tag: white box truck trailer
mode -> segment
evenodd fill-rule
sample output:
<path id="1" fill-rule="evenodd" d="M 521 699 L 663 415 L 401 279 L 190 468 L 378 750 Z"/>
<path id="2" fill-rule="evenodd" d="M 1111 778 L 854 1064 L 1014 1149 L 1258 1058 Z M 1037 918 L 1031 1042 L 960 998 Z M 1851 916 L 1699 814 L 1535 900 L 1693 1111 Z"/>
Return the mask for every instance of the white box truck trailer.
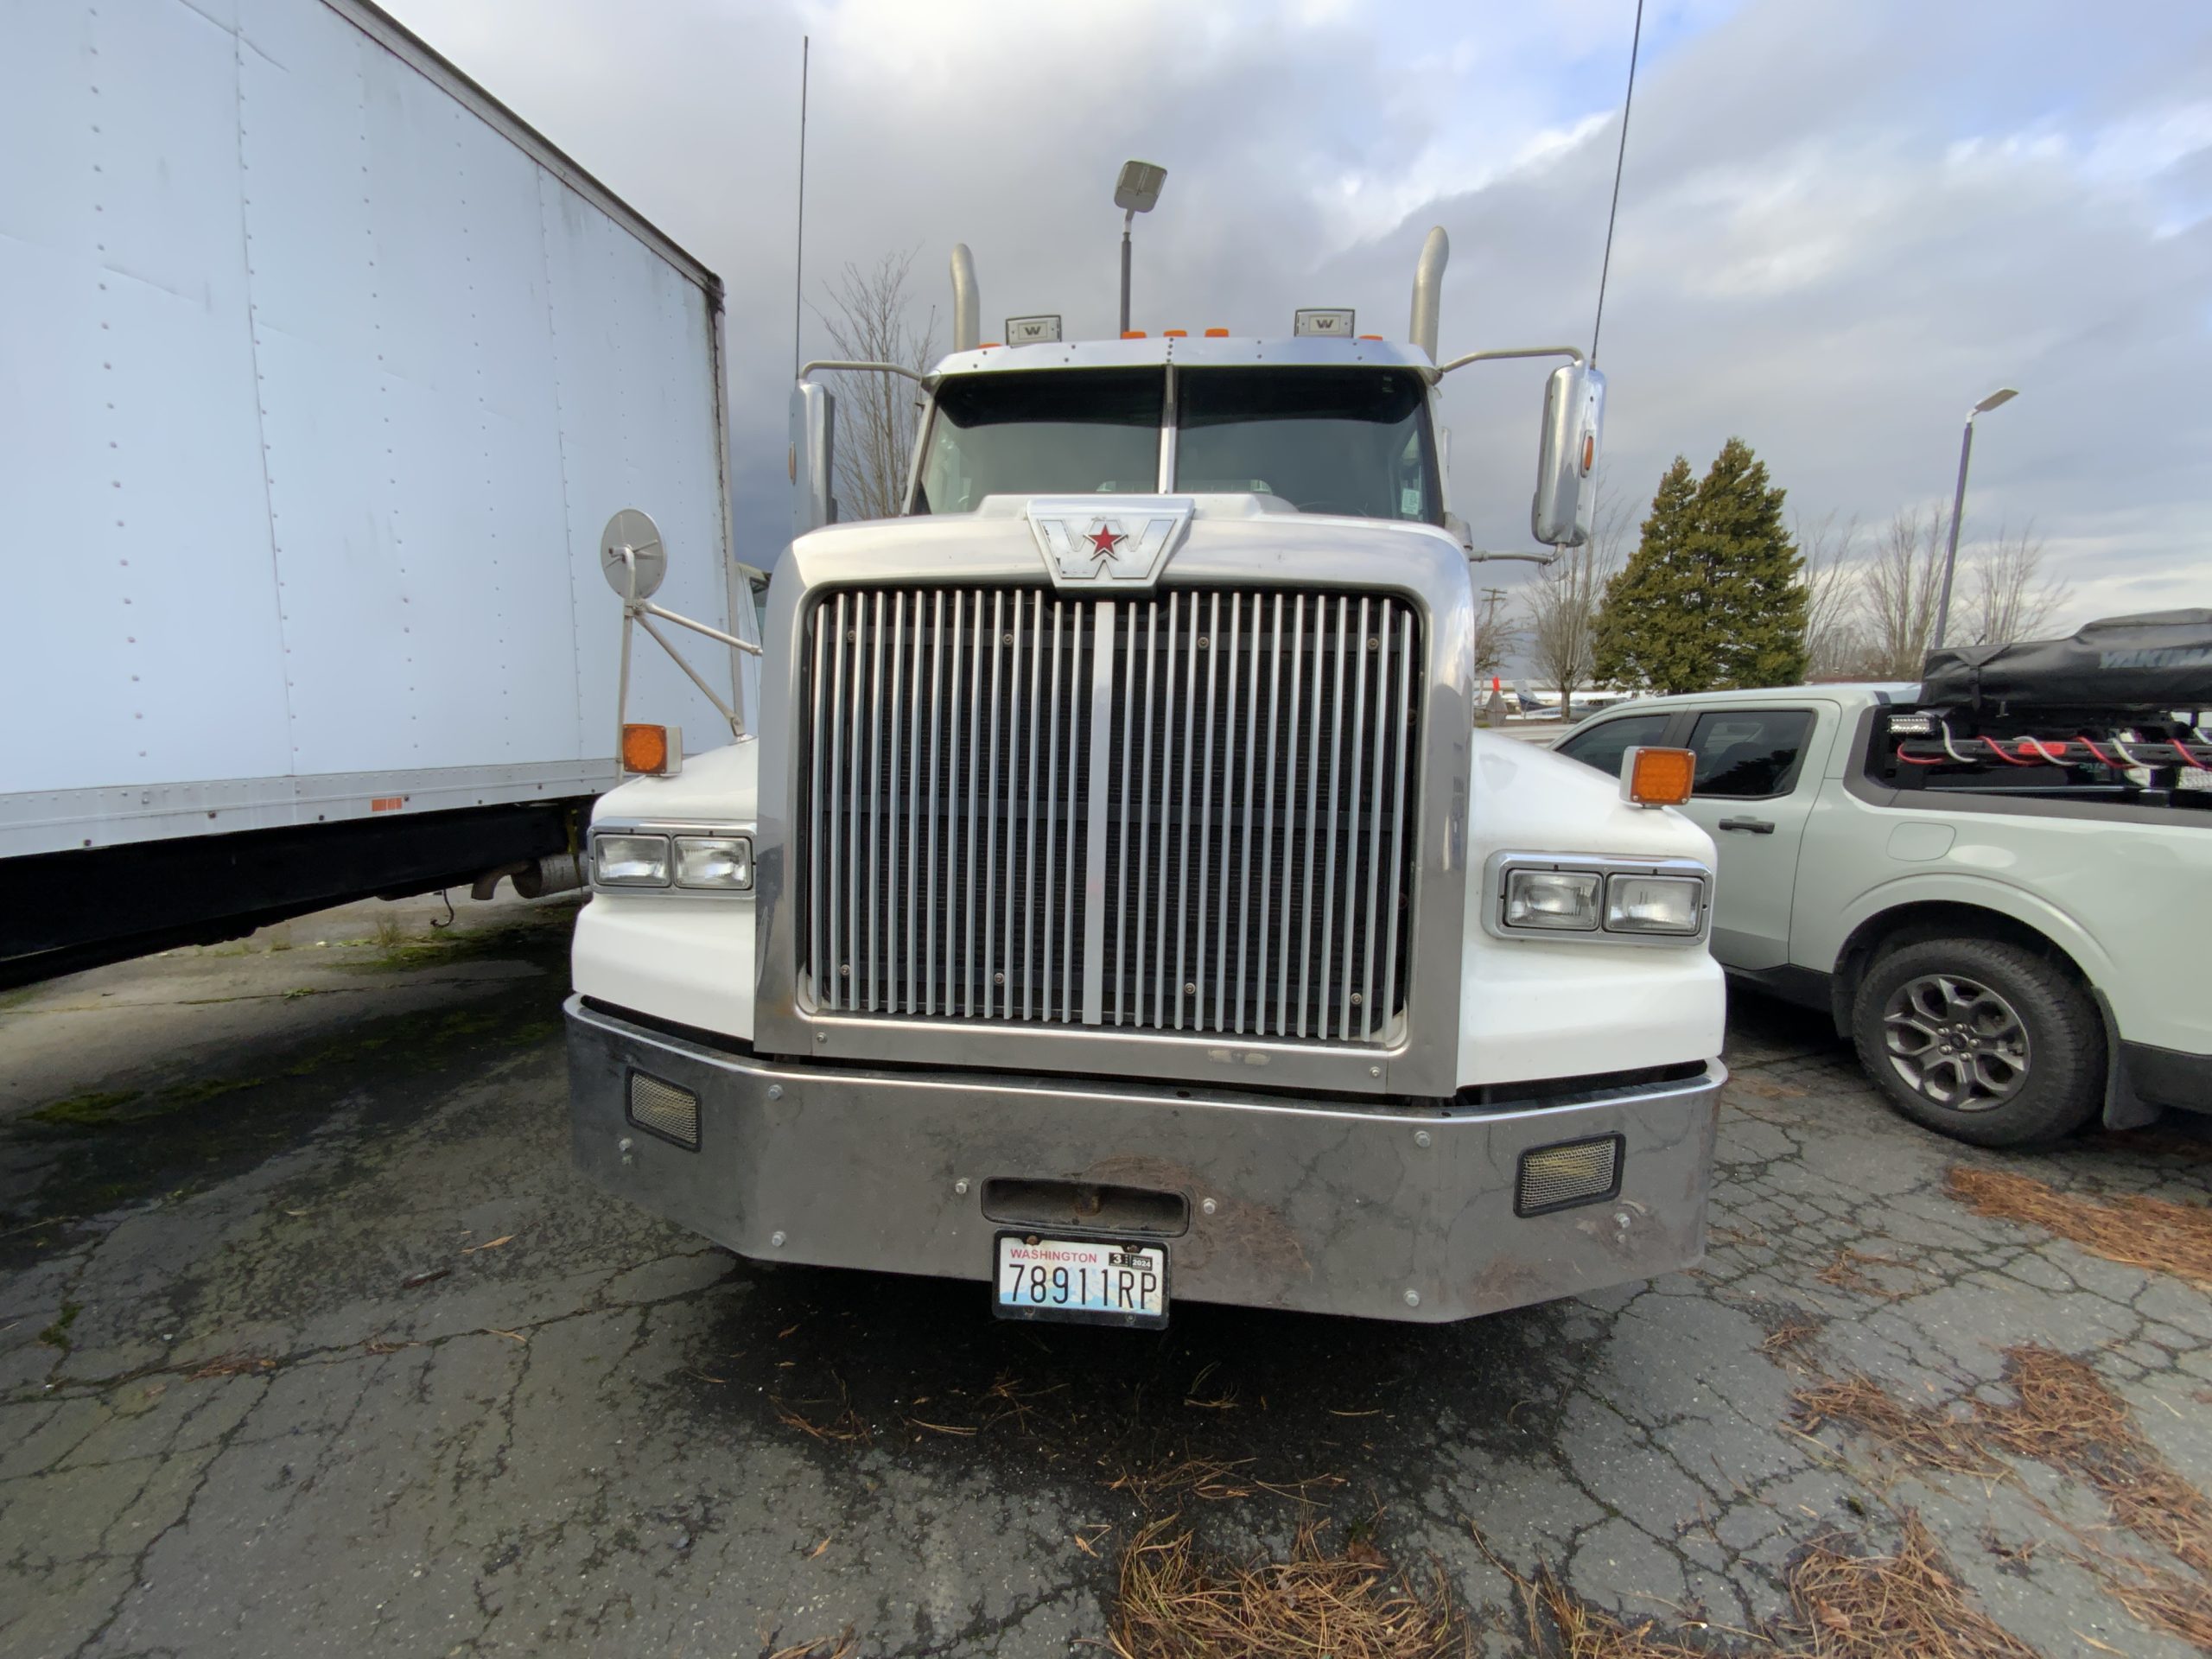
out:
<path id="1" fill-rule="evenodd" d="M 607 615 L 597 532 L 617 505 L 647 498 L 684 550 L 661 602 L 758 638 L 730 546 L 719 279 L 450 64 L 364 0 L 54 0 L 7 9 L 0 36 L 14 84 L 0 120 L 0 489 L 12 527 L 0 625 L 0 984 L 217 937 L 329 904 L 473 881 L 570 853 L 580 808 L 615 780 L 613 702 L 620 630 Z M 638 662 L 636 692 L 707 734 L 724 716 L 658 652 Z M 739 667 L 728 701 L 741 715 L 753 668 Z"/>

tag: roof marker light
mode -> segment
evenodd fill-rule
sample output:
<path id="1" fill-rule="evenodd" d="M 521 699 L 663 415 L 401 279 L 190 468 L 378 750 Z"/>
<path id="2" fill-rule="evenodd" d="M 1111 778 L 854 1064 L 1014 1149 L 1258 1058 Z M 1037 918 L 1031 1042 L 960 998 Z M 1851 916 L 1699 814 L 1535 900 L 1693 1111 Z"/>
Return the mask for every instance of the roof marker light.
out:
<path id="1" fill-rule="evenodd" d="M 1188 333 L 1187 329 L 1170 328 L 1162 331 L 1163 338 L 1188 338 Z"/>
<path id="2" fill-rule="evenodd" d="M 1140 340 L 1147 338 L 1146 331 L 1137 330 L 1123 330 L 1120 337 L 1125 340 Z"/>
<path id="3" fill-rule="evenodd" d="M 1209 327 L 1205 330 L 1205 338 L 1229 338 L 1230 331 L 1224 327 Z"/>

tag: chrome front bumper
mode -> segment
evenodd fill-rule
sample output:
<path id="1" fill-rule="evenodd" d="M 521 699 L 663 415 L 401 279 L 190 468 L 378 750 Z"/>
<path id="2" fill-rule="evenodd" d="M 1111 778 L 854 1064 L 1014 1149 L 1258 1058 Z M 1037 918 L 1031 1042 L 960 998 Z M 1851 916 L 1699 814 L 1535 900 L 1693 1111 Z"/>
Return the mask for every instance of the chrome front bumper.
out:
<path id="1" fill-rule="evenodd" d="M 1009 1225 L 1055 1232 L 1135 1231 L 985 1210 L 985 1194 L 1016 1183 L 1071 1184 L 1160 1195 L 1141 1236 L 1166 1244 L 1174 1299 L 1422 1321 L 1452 1320 L 1649 1278 L 1701 1258 L 1722 1067 L 1712 1063 L 1704 1076 L 1516 1107 L 1378 1107 L 1135 1082 L 797 1065 L 725 1052 L 634 1024 L 571 996 L 567 1006 L 574 1148 L 578 1165 L 604 1188 L 753 1258 L 988 1281 L 995 1233 Z M 1525 1217 L 1516 1213 L 1515 1188 L 1523 1151 L 1607 1135 L 1622 1137 L 1619 1192 L 1611 1198 Z M 695 1152 L 636 1128 L 626 1113 L 633 1071 L 694 1091 L 701 1101 L 700 1146 Z"/>

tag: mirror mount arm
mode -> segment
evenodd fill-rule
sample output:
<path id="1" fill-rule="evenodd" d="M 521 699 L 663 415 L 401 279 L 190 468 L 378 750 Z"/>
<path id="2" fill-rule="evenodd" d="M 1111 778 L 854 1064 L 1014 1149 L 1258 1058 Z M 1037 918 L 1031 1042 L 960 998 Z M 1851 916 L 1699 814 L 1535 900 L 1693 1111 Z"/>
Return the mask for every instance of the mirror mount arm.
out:
<path id="1" fill-rule="evenodd" d="M 1440 365 L 1432 371 L 1433 377 L 1439 379 L 1455 370 L 1478 362 L 1562 357 L 1580 365 L 1585 361 L 1585 354 L 1580 348 L 1572 346 L 1547 346 L 1486 350 L 1467 353 Z"/>
<path id="2" fill-rule="evenodd" d="M 1548 566 L 1559 557 L 1559 550 L 1555 549 L 1543 551 L 1499 551 L 1482 550 L 1470 550 L 1468 555 L 1471 563 L 1508 561 L 1527 562 L 1541 566 Z"/>
<path id="3" fill-rule="evenodd" d="M 618 753 L 621 730 L 626 723 L 633 625 L 643 627 L 715 708 L 730 727 L 734 738 L 746 735 L 742 721 L 732 707 L 709 686 L 667 637 L 651 620 L 656 617 L 696 632 L 738 651 L 760 657 L 763 647 L 656 605 L 638 595 L 636 549 L 625 545 L 609 550 L 619 553 L 624 566 L 623 621 L 618 674 Z"/>
<path id="4" fill-rule="evenodd" d="M 797 377 L 798 383 L 804 384 L 817 371 L 880 372 L 902 376 L 925 386 L 929 384 L 929 377 L 906 366 L 889 362 L 854 360 L 814 360 L 804 365 Z"/>

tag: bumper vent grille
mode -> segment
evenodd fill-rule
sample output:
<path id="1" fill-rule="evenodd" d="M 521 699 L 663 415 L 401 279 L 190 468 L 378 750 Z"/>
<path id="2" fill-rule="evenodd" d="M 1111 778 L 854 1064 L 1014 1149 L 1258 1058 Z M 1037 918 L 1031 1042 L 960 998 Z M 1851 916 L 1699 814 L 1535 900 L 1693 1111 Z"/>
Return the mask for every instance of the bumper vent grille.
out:
<path id="1" fill-rule="evenodd" d="M 793 849 L 799 982 L 818 1007 L 909 1017 L 1096 1025 L 1343 1042 L 1387 1041 L 1405 1004 L 1422 674 L 1418 618 L 1409 603 L 1383 595 L 1191 588 L 1132 601 L 1077 599 L 1039 589 L 904 588 L 841 592 L 821 600 L 807 622 L 800 831 Z"/>
<path id="2" fill-rule="evenodd" d="M 630 1077 L 628 1117 L 632 1123 L 696 1151 L 700 1142 L 700 1122 L 698 1096 L 690 1091 L 635 1071 Z"/>

